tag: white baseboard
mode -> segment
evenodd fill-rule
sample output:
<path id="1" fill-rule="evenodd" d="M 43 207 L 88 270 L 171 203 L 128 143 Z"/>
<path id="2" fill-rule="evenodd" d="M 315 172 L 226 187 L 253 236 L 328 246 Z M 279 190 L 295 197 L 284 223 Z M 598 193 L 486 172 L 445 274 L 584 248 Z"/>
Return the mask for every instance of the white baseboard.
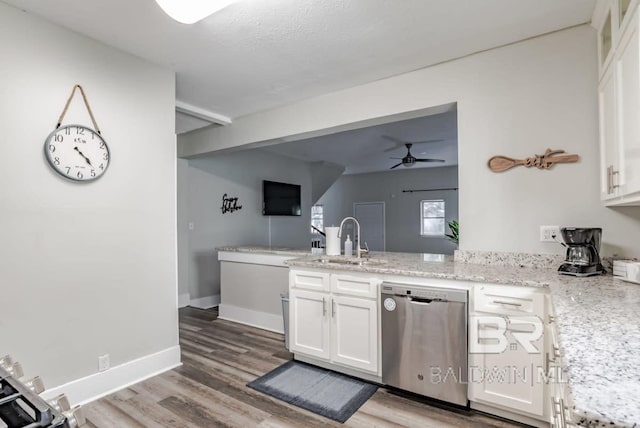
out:
<path id="1" fill-rule="evenodd" d="M 190 305 L 190 294 L 188 293 L 178 294 L 178 308 L 182 308 Z"/>
<path id="2" fill-rule="evenodd" d="M 284 332 L 282 316 L 274 314 L 258 311 L 248 309 L 226 304 L 220 304 L 218 318 L 235 322 L 283 334 Z"/>
<path id="3" fill-rule="evenodd" d="M 190 299 L 189 306 L 190 306 L 202 309 L 208 309 L 219 305 L 221 300 L 220 294 L 215 295 L 207 296 L 199 298 Z"/>
<path id="4" fill-rule="evenodd" d="M 162 351 L 139 358 L 111 368 L 107 370 L 84 377 L 45 391 L 41 395 L 45 400 L 49 400 L 63 393 L 67 396 L 72 406 L 85 404 L 156 375 L 181 365 L 179 346 L 173 346 Z"/>

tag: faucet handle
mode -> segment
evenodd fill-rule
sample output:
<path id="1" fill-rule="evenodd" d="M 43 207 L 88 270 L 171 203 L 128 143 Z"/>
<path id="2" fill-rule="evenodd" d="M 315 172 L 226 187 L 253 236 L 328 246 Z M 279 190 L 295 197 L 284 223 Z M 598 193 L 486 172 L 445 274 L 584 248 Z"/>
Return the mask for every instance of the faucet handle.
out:
<path id="1" fill-rule="evenodd" d="M 369 249 L 367 242 L 365 240 L 364 244 L 365 248 L 361 248 L 360 251 L 362 253 L 369 255 L 370 252 Z"/>

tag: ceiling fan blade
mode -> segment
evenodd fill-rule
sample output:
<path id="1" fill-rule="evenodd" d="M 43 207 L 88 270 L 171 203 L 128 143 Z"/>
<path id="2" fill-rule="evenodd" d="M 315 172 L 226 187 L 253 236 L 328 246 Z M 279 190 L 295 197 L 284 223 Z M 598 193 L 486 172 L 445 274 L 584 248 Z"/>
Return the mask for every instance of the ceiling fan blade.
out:
<path id="1" fill-rule="evenodd" d="M 420 158 L 414 160 L 417 162 L 445 162 L 445 160 L 439 159 L 418 159 Z"/>
<path id="2" fill-rule="evenodd" d="M 396 138 L 390 136 L 384 135 L 382 135 L 382 138 L 386 139 L 393 142 L 397 143 L 401 145 L 405 145 L 403 144 L 406 143 Z"/>
<path id="3" fill-rule="evenodd" d="M 414 144 L 420 144 L 429 143 L 445 141 L 445 139 L 428 139 L 430 140 L 425 140 L 421 141 L 411 142 Z"/>
<path id="4" fill-rule="evenodd" d="M 390 168 L 391 169 L 393 169 L 403 164 L 402 163 L 402 162 L 399 163 Z"/>

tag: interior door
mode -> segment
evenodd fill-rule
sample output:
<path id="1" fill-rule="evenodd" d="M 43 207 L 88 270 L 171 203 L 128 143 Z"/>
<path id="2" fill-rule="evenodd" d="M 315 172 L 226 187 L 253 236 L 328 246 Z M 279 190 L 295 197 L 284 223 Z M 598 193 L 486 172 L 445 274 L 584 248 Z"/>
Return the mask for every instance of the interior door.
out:
<path id="1" fill-rule="evenodd" d="M 384 202 L 356 202 L 354 205 L 354 216 L 360 224 L 361 230 L 361 246 L 364 248 L 365 241 L 371 251 L 385 251 L 385 207 Z M 355 249 L 356 242 L 354 236 L 353 243 Z"/>

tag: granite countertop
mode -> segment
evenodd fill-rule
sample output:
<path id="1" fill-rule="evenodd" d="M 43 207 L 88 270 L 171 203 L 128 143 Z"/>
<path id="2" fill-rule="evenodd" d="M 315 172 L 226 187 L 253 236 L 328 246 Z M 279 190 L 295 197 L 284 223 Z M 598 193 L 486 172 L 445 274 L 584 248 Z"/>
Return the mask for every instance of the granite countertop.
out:
<path id="1" fill-rule="evenodd" d="M 356 265 L 324 264 L 317 261 L 322 255 L 312 255 L 287 261 L 289 266 L 456 280 L 548 288 L 552 297 L 561 351 L 567 363 L 569 388 L 572 397 L 574 418 L 583 426 L 636 427 L 640 425 L 640 304 L 640 285 L 625 283 L 609 275 L 581 278 L 559 275 L 554 266 L 558 266 L 557 256 L 546 256 L 532 263 L 518 258 L 513 265 L 483 265 L 456 261 L 450 256 L 439 257 L 413 253 L 371 253 L 371 259 L 384 259 L 385 264 Z M 475 259 L 465 254 L 464 261 Z"/>
<path id="2" fill-rule="evenodd" d="M 289 255 L 299 257 L 309 256 L 312 252 L 308 249 L 297 249 L 281 247 L 255 246 L 228 246 L 226 247 L 219 247 L 215 249 L 218 251 L 234 252 L 253 253 L 269 254 L 282 255 Z"/>

